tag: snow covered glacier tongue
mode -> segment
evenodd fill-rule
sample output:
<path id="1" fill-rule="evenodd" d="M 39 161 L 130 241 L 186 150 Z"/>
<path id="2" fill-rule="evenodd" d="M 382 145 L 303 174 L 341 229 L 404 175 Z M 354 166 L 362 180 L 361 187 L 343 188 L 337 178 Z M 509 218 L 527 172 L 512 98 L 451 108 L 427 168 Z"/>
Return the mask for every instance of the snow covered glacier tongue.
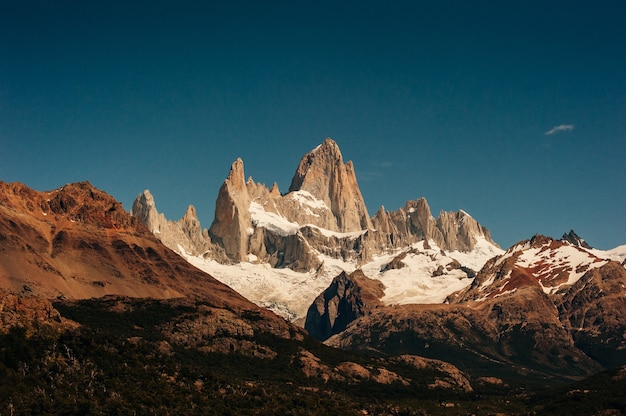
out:
<path id="1" fill-rule="evenodd" d="M 385 256 L 394 256 L 421 241 L 438 249 L 458 252 L 462 258 L 479 246 L 481 253 L 469 268 L 478 268 L 499 249 L 491 239 L 489 232 L 465 212 L 442 212 L 438 219 L 434 219 L 425 198 L 409 202 L 397 211 L 385 211 L 382 207 L 371 219 L 358 185 L 352 162 L 344 162 L 338 146 L 331 138 L 327 140 L 302 157 L 286 194 L 280 192 L 276 183 L 269 189 L 264 185 L 245 178 L 243 160 L 237 159 L 232 165 L 229 173 L 218 193 L 214 220 L 207 234 L 188 227 L 182 232 L 198 245 L 197 249 L 186 249 L 188 245 L 174 244 L 162 232 L 173 227 L 160 227 L 161 233 L 157 235 L 166 244 L 170 241 L 171 248 L 186 256 L 204 253 L 198 261 L 214 266 L 200 266 L 219 278 L 228 274 L 219 264 L 248 263 L 269 269 L 256 273 L 255 283 L 237 284 L 237 279 L 226 279 L 230 285 L 257 303 L 288 304 L 287 308 L 301 318 L 313 300 L 339 272 L 364 268 Z M 266 290 L 275 286 L 270 277 L 262 279 L 258 276 L 272 274 L 283 276 L 280 290 Z M 297 287 L 285 283 L 284 275 L 292 275 L 285 269 L 290 269 L 297 273 L 286 281 L 298 282 Z M 419 277 L 409 268 L 404 271 L 409 281 Z M 432 272 L 440 266 L 433 261 L 433 270 L 428 270 L 427 277 L 431 278 Z M 435 297 L 439 303 L 442 299 L 440 286 Z M 443 273 L 437 276 L 440 281 L 452 276 Z M 403 296 L 394 290 L 394 302 Z M 450 289 L 458 288 L 458 275 Z M 297 307 L 292 301 L 297 292 Z M 383 277 L 377 271 L 373 277 Z M 302 306 L 299 298 L 307 301 Z M 315 284 L 310 283 L 313 278 L 317 279 Z M 240 275 L 241 269 L 233 274 Z"/>

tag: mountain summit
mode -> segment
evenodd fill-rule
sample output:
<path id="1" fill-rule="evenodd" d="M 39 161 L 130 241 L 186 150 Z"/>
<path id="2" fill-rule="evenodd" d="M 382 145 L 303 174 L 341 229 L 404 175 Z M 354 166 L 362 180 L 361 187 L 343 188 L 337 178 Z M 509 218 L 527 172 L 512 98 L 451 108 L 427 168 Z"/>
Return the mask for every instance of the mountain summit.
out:
<path id="1" fill-rule="evenodd" d="M 357 182 L 353 164 L 350 160 L 344 164 L 342 155 L 338 146 L 332 139 L 327 138 L 323 143 L 302 157 L 291 183 L 289 192 L 305 191 L 322 201 L 329 207 L 337 223 L 328 224 L 328 228 L 333 231 L 348 232 L 372 228 L 372 224 Z"/>
<path id="2" fill-rule="evenodd" d="M 565 232 L 561 238 L 562 241 L 566 241 L 575 246 L 577 246 L 588 249 L 592 249 L 592 247 L 583 239 L 577 235 L 574 231 L 575 230 L 570 230 L 569 234 Z"/>

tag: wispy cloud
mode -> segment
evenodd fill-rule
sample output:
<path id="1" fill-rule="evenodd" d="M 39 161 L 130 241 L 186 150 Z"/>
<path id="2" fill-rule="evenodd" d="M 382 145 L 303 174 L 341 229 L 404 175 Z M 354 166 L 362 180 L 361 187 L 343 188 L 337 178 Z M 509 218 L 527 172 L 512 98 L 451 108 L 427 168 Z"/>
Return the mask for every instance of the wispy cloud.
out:
<path id="1" fill-rule="evenodd" d="M 574 125 L 568 125 L 562 124 L 552 128 L 544 133 L 546 135 L 551 135 L 562 132 L 574 130 Z"/>

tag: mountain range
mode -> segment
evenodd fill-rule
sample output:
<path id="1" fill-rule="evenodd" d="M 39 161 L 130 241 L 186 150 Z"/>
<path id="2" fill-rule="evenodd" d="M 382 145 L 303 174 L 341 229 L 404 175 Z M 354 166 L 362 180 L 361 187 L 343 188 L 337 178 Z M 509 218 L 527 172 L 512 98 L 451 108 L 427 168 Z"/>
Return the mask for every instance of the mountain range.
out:
<path id="1" fill-rule="evenodd" d="M 202 230 L 193 205 L 179 221 L 170 221 L 157 211 L 156 202 L 148 190 L 137 196 L 130 213 L 145 224 L 165 244 L 197 267 L 207 272 L 256 303 L 269 308 L 283 317 L 303 325 L 308 308 L 318 295 L 343 271 L 363 270 L 368 277 L 381 281 L 385 286 L 384 304 L 442 303 L 448 295 L 469 286 L 476 274 L 488 260 L 505 252 L 492 240 L 489 230 L 464 211 L 441 212 L 435 219 L 425 198 L 412 199 L 395 211 L 389 211 L 382 207 L 370 218 L 360 191 L 352 163 L 344 161 L 337 143 L 330 138 L 302 157 L 296 169 L 288 191 L 281 194 L 276 183 L 270 188 L 245 178 L 243 162 L 240 158 L 233 163 L 216 199 L 215 219 L 208 230 Z M 595 252 L 599 256 L 624 261 L 626 249 L 621 247 L 609 252 Z M 591 248 L 572 231 L 562 239 Z M 234 264 L 238 272 L 231 272 Z"/>
<path id="2" fill-rule="evenodd" d="M 283 373 L 297 381 L 288 394 L 293 398 L 306 388 L 326 392 L 357 383 L 371 385 L 377 391 L 403 391 L 403 404 L 411 408 L 409 397 L 438 390 L 451 392 L 467 411 L 487 403 L 458 394 L 489 394 L 488 406 L 495 411 L 492 399 L 528 387 L 575 381 L 626 365 L 626 245 L 607 251 L 595 250 L 572 230 L 557 240 L 537 234 L 503 251 L 492 239 L 488 230 L 465 211 L 441 212 L 435 219 L 425 198 L 410 200 L 396 211 L 378 210 L 371 218 L 360 191 L 352 162 L 345 162 L 336 142 L 328 139 L 301 158 L 287 193 L 245 178 L 242 159 L 234 161 L 216 198 L 215 218 L 209 229 L 202 229 L 193 205 L 178 222 L 165 219 L 148 189 L 139 194 L 128 214 L 114 198 L 84 181 L 46 192 L 35 191 L 22 184 L 0 182 L 0 333 L 0 372 L 20 385 L 28 379 L 25 365 L 32 370 L 32 380 L 49 377 L 53 363 L 71 390 L 72 377 L 88 377 L 69 366 L 72 354 L 58 350 L 59 342 L 78 350 L 89 339 L 105 334 L 112 340 L 109 348 L 95 348 L 111 362 L 124 351 L 149 351 L 141 372 L 164 371 L 179 382 L 180 394 L 191 394 L 186 386 L 204 395 L 197 402 L 210 407 L 225 397 L 240 397 L 241 389 L 259 388 L 259 397 L 274 398 L 286 393 L 275 387 Z M 202 367 L 215 385 L 237 386 L 214 395 L 205 389 L 207 374 L 191 376 L 189 353 L 197 360 L 219 359 L 220 369 Z M 366 408 L 375 413 L 391 412 L 387 399 L 377 402 L 368 397 Z M 60 400 L 42 381 L 36 384 L 37 393 L 43 390 L 52 410 Z M 98 411 L 118 404 L 106 390 L 104 378 Z M 83 369 L 99 361 L 88 349 L 83 351 Z M 249 381 L 261 368 L 272 369 L 259 385 Z M 365 411 L 347 391 L 340 399 L 355 405 L 354 413 Z M 35 406 L 36 400 L 20 394 L 21 406 Z M 8 383 L 0 392 L 6 396 L 19 394 Z M 120 385 L 116 392 L 131 403 L 138 392 L 122 394 Z M 523 394 L 512 400 L 523 407 L 531 405 Z M 29 356 L 6 346 L 24 345 Z M 246 367 L 232 374 L 235 361 Z M 336 402 L 331 399 L 324 407 L 329 412 Z M 161 362 L 173 366 L 158 371 Z M 310 411 L 308 397 L 301 404 Z M 94 371 L 105 372 L 102 362 Z M 114 364 L 112 374 L 123 371 Z"/>
<path id="3" fill-rule="evenodd" d="M 243 162 L 240 158 L 233 163 L 216 199 L 215 219 L 208 230 L 202 231 L 192 205 L 180 221 L 168 221 L 157 211 L 154 199 L 148 190 L 137 196 L 130 213 L 145 224 L 162 241 L 197 267 L 213 275 L 259 305 L 268 307 L 286 318 L 303 323 L 308 308 L 318 294 L 342 271 L 367 270 L 367 276 L 388 282 L 388 302 L 442 302 L 447 295 L 470 283 L 461 279 L 474 275 L 488 259 L 503 252 L 491 238 L 489 231 L 464 211 L 443 212 L 435 219 L 425 198 L 410 200 L 396 211 L 386 211 L 383 206 L 371 218 L 360 192 L 352 163 L 344 161 L 338 145 L 331 138 L 326 140 L 301 158 L 287 193 L 281 193 L 275 182 L 271 188 L 245 178 Z M 429 252 L 400 274 L 379 270 L 379 266 L 413 245 L 424 244 L 423 253 Z M 224 264 L 238 264 L 239 269 L 235 276 Z M 401 274 L 413 275 L 412 279 L 402 279 Z M 438 274 L 438 280 L 431 279 L 432 274 Z"/>
<path id="4" fill-rule="evenodd" d="M 396 211 L 387 211 L 382 207 L 370 218 L 359 188 L 351 161 L 345 164 L 338 145 L 329 138 L 300 159 L 288 192 L 282 194 L 275 183 L 270 189 L 245 177 L 241 158 L 234 162 L 217 196 L 215 220 L 207 231 L 201 231 L 191 206 L 182 220 L 157 226 L 152 218 L 160 218 L 149 190 L 138 196 L 131 211 L 163 240 L 171 238 L 165 230 L 175 229 L 178 237 L 170 246 L 197 267 L 213 275 L 257 303 L 302 326 L 315 337 L 336 347 L 384 355 L 408 353 L 447 361 L 473 373 L 481 366 L 493 372 L 493 366 L 534 377 L 573 378 L 588 375 L 626 360 L 620 352 L 626 347 L 620 334 L 626 329 L 626 321 L 615 316 L 626 310 L 624 296 L 626 251 L 623 246 L 610 251 L 594 250 L 572 230 L 559 240 L 537 235 L 504 251 L 492 240 L 489 231 L 463 210 L 441 213 L 435 220 L 424 197 L 409 201 Z M 602 316 L 610 310 L 612 319 Z"/>

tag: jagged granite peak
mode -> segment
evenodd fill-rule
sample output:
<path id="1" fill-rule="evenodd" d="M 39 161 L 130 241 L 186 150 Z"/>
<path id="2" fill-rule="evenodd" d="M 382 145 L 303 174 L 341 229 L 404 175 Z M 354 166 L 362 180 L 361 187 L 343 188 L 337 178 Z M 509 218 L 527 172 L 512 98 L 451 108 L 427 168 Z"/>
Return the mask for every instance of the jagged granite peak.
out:
<path id="1" fill-rule="evenodd" d="M 336 221 L 329 229 L 340 232 L 349 232 L 373 228 L 372 224 L 357 182 L 354 167 L 351 161 L 344 164 L 342 155 L 336 142 L 328 137 L 322 144 L 303 156 L 295 173 L 288 192 L 307 191 L 316 198 L 322 200 L 331 210 Z"/>
<path id="2" fill-rule="evenodd" d="M 224 248 L 226 254 L 232 261 L 245 261 L 252 257 L 276 267 L 288 267 L 303 271 L 317 268 L 321 263 L 315 252 L 332 252 L 343 257 L 352 256 L 367 256 L 367 250 L 354 250 L 364 245 L 363 241 L 355 240 L 367 231 L 371 225 L 351 164 L 344 164 L 341 154 L 335 142 L 329 139 L 303 158 L 297 171 L 294 182 L 299 184 L 283 196 L 275 182 L 270 190 L 264 184 L 255 183 L 250 177 L 246 182 L 243 161 L 238 158 L 232 165 L 230 171 L 219 192 L 216 203 L 215 218 L 209 230 L 211 240 Z M 343 235 L 347 233 L 358 233 L 358 235 Z M 336 246 L 342 246 L 341 250 L 336 250 Z M 337 240 L 347 240 L 338 244 Z"/>
<path id="3" fill-rule="evenodd" d="M 165 216 L 157 211 L 154 198 L 150 191 L 146 189 L 136 197 L 130 212 L 133 217 L 137 218 L 154 234 L 161 234 L 167 223 Z"/>
<path id="4" fill-rule="evenodd" d="M 245 177 L 243 160 L 241 158 L 237 158 L 232 164 L 228 175 L 226 179 L 229 185 L 232 190 L 243 190 L 246 184 Z"/>
<path id="5" fill-rule="evenodd" d="M 181 219 L 177 221 L 170 221 L 165 218 L 164 214 L 158 212 L 154 198 L 149 190 L 144 190 L 135 200 L 130 212 L 131 216 L 136 218 L 141 222 L 163 243 L 174 251 L 188 253 L 194 255 L 200 255 L 207 251 L 211 245 L 207 232 L 203 232 L 194 205 L 189 205 L 185 213 Z"/>
<path id="6" fill-rule="evenodd" d="M 433 216 L 427 201 L 424 197 L 407 201 L 404 206 L 396 211 L 385 211 L 383 207 L 372 218 L 373 227 L 378 231 L 377 243 L 385 248 L 400 248 L 422 240 L 427 241 L 432 240 L 442 249 L 452 251 L 470 252 L 475 247 L 478 239 L 482 238 L 497 247 L 497 245 L 491 238 L 489 231 L 463 210 L 455 212 L 441 212 L 437 220 Z"/>
<path id="7" fill-rule="evenodd" d="M 310 170 L 314 170 L 320 167 L 331 167 L 338 164 L 343 165 L 343 158 L 340 150 L 336 142 L 330 138 L 326 138 L 324 142 L 316 147 L 301 158 L 300 162 L 289 188 L 289 192 L 304 189 L 315 195 L 324 193 L 315 188 L 314 178 L 308 175 Z"/>
<path id="8" fill-rule="evenodd" d="M 561 238 L 562 241 L 566 241 L 572 244 L 573 245 L 581 247 L 588 249 L 592 249 L 592 247 L 583 239 L 577 235 L 574 231 L 575 230 L 570 230 L 569 233 L 564 233 L 562 237 Z"/>
<path id="9" fill-rule="evenodd" d="M 246 259 L 248 252 L 248 238 L 251 221 L 250 210 L 250 199 L 245 180 L 243 159 L 238 158 L 231 166 L 228 176 L 220 188 L 216 202 L 215 215 L 214 220 L 209 230 L 209 237 L 224 249 L 228 257 L 236 261 L 242 261 Z"/>
<path id="10" fill-rule="evenodd" d="M 441 232 L 445 242 L 445 247 L 451 251 L 455 250 L 465 252 L 471 251 L 477 242 L 477 238 L 481 237 L 495 244 L 492 240 L 489 231 L 463 210 L 453 212 L 449 212 L 441 211 L 437 221 L 437 227 Z"/>
<path id="11" fill-rule="evenodd" d="M 408 201 L 405 206 L 405 208 L 408 214 L 410 229 L 411 233 L 422 239 L 428 240 L 432 239 L 442 248 L 446 248 L 444 244 L 444 239 L 440 231 L 437 226 L 437 223 L 431 213 L 430 207 L 426 199 L 422 197 L 414 201 Z"/>
<path id="12" fill-rule="evenodd" d="M 270 191 L 269 191 L 272 196 L 277 197 L 281 195 L 277 182 L 274 182 Z"/>
<path id="13" fill-rule="evenodd" d="M 230 262 L 245 262 L 266 263 L 276 268 L 286 267 L 305 272 L 318 270 L 326 256 L 345 261 L 355 261 L 359 265 L 371 260 L 372 256 L 404 248 L 420 241 L 433 241 L 441 250 L 454 249 L 471 252 L 478 239 L 483 237 L 495 246 L 487 234 L 469 215 L 459 214 L 458 222 L 453 214 L 443 216 L 438 225 L 425 198 L 409 201 L 397 211 L 386 211 L 382 207 L 371 220 L 356 179 L 354 167 L 350 162 L 345 163 L 338 145 L 331 139 L 327 139 L 302 157 L 294 175 L 288 193 L 282 195 L 276 182 L 270 188 L 245 176 L 244 163 L 240 157 L 233 162 L 218 194 L 214 220 L 208 231 L 211 241 Z"/>

